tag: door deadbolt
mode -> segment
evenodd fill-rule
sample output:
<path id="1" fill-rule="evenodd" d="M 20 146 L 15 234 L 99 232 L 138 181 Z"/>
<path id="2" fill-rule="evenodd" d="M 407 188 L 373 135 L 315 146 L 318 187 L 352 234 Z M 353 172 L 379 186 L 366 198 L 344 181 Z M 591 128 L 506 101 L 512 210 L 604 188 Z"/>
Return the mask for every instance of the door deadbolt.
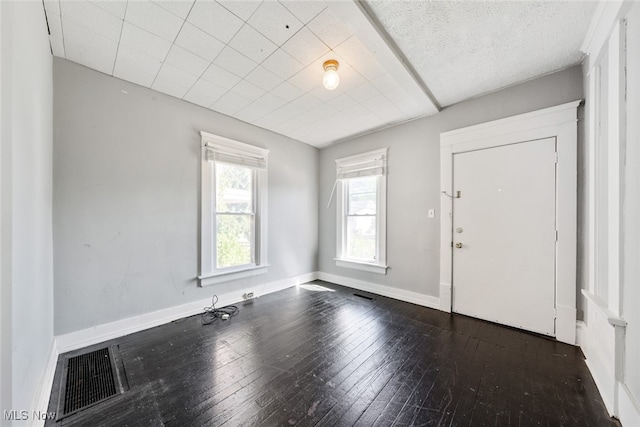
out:
<path id="1" fill-rule="evenodd" d="M 455 244 L 455 247 L 458 248 L 462 248 L 463 244 L 462 246 L 462 243 L 459 242 Z"/>

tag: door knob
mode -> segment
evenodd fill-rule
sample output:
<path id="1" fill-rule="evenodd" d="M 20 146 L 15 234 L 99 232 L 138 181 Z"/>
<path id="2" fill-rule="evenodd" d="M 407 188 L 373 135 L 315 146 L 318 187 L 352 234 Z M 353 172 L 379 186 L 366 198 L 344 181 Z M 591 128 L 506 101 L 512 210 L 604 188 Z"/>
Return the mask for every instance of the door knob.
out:
<path id="1" fill-rule="evenodd" d="M 459 242 L 455 244 L 455 247 L 458 248 L 462 248 L 463 244 L 462 246 L 462 243 Z"/>

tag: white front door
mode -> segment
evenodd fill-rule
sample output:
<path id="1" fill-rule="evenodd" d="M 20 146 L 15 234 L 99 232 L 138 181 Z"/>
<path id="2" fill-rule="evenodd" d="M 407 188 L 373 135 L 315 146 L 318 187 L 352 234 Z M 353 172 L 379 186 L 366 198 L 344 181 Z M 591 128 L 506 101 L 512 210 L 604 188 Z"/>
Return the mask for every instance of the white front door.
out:
<path id="1" fill-rule="evenodd" d="M 459 313 L 555 337 L 556 162 L 556 138 L 544 139 L 454 154 L 453 167 L 453 189 L 460 192 L 460 197 L 454 200 L 453 217 L 453 310 Z"/>

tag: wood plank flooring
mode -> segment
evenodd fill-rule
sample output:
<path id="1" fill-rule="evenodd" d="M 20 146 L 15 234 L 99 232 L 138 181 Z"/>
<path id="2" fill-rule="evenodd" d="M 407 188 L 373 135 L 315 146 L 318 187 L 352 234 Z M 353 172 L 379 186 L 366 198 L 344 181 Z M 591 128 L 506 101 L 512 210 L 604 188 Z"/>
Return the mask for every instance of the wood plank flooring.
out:
<path id="1" fill-rule="evenodd" d="M 319 281 L 313 283 L 331 289 L 323 292 L 294 287 L 239 305 L 240 313 L 231 319 L 203 326 L 198 315 L 107 342 L 118 346 L 130 389 L 125 393 L 61 421 L 47 421 L 46 426 L 76 425 L 83 426 L 512 426 L 619 426 L 618 422 L 609 418 L 579 349 L 545 338 L 456 314 L 449 314 L 379 296 L 369 300 L 355 296 L 359 291 Z M 62 371 L 59 361 L 48 411 L 56 411 Z"/>

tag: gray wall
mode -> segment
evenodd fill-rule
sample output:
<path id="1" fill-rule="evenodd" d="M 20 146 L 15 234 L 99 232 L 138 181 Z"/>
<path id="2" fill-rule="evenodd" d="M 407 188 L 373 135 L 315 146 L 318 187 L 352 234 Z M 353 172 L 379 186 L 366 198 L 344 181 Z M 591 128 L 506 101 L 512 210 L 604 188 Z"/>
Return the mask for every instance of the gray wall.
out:
<path id="1" fill-rule="evenodd" d="M 323 149 L 320 153 L 320 212 L 319 219 L 320 233 L 319 270 L 324 272 L 433 296 L 439 296 L 439 244 L 440 234 L 439 211 L 440 202 L 439 183 L 440 178 L 439 135 L 442 132 L 536 110 L 583 98 L 582 75 L 580 65 L 565 70 L 490 94 L 457 104 L 444 110 L 437 115 L 417 120 Z M 383 147 L 389 147 L 387 215 L 387 262 L 390 267 L 386 276 L 337 267 L 334 262 L 336 242 L 336 226 L 335 199 L 327 210 L 326 206 L 335 178 L 335 159 Z M 427 211 L 431 208 L 436 209 L 436 219 L 427 219 Z"/>
<path id="2" fill-rule="evenodd" d="M 233 291 L 254 287 L 260 293 L 260 284 L 311 272 L 317 269 L 317 233 L 318 149 L 168 96 L 88 69 L 65 60 L 54 58 L 54 198 L 55 334 L 61 334 Z M 198 239 L 199 233 L 200 129 L 270 149 L 269 162 L 269 272 L 264 276 L 203 288 L 197 285 L 199 256 Z"/>
<path id="3" fill-rule="evenodd" d="M 42 4 L 37 2 L 0 2 L 1 50 L 0 66 L 1 86 L 0 124 L 1 140 L 1 262 L 0 315 L 2 319 L 0 364 L 1 368 L 1 410 L 35 410 L 53 339 L 52 196 L 52 62 L 44 13 Z"/>

